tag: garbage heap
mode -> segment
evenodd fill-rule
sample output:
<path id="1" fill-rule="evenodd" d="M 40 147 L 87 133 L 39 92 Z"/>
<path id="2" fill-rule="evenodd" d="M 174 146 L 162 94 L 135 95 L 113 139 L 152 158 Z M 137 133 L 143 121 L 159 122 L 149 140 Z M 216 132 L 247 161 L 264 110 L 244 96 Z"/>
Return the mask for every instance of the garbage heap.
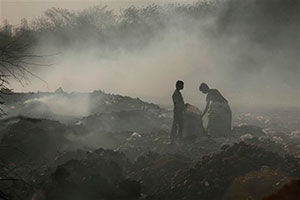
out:
<path id="1" fill-rule="evenodd" d="M 37 119 L 19 116 L 14 118 L 10 119 L 11 123 L 5 129 L 0 132 L 1 137 L 0 146 L 1 146 L 0 157 L 3 163 L 12 162 L 10 163 L 29 162 L 37 162 L 42 160 L 46 161 L 50 158 L 54 158 L 58 150 L 62 150 L 71 144 L 69 140 L 65 137 L 68 131 L 68 127 L 56 121 L 51 120 Z"/>
<path id="2" fill-rule="evenodd" d="M 141 187 L 139 182 L 126 178 L 125 174 L 130 166 L 130 164 L 123 153 L 110 150 L 99 149 L 93 152 L 87 152 L 86 158 L 78 160 L 70 160 L 63 164 L 56 167 L 56 170 L 52 173 L 40 178 L 40 180 L 46 180 L 40 182 L 41 187 L 39 191 L 34 194 L 34 197 L 41 196 L 45 199 L 54 200 L 77 199 L 83 200 L 84 199 L 120 199 L 118 200 L 127 199 L 138 199 L 141 194 Z"/>
<path id="3" fill-rule="evenodd" d="M 142 153 L 131 162 L 124 152 L 101 149 L 93 151 L 76 151 L 67 153 L 60 156 L 56 166 L 45 165 L 26 174 L 14 170 L 14 166 L 7 165 L 10 169 L 0 168 L 1 177 L 6 177 L 0 181 L 0 194 L 2 199 L 8 199 L 61 200 L 69 199 L 80 200 L 90 200 L 103 199 L 107 200 L 144 199 L 152 200 L 167 199 L 177 200 L 186 199 L 226 199 L 238 200 L 242 195 L 238 191 L 242 188 L 248 198 L 250 196 L 263 197 L 278 189 L 290 180 L 300 178 L 300 160 L 291 156 L 283 157 L 275 153 L 264 150 L 263 148 L 241 142 L 231 145 L 224 145 L 219 153 L 203 156 L 199 162 L 180 154 L 146 152 Z M 266 188 L 263 192 L 260 192 L 261 184 Z M 250 190 L 248 185 L 253 186 Z M 259 182 L 260 184 L 253 184 Z"/>
<path id="4" fill-rule="evenodd" d="M 203 157 L 201 161 L 197 162 L 194 166 L 188 169 L 183 169 L 173 173 L 173 177 L 169 182 L 167 187 L 159 186 L 156 191 L 149 196 L 149 199 L 172 199 L 176 200 L 187 199 L 193 200 L 194 199 L 209 199 L 211 200 L 223 198 L 230 185 L 236 178 L 244 175 L 250 172 L 259 170 L 265 166 L 278 170 L 290 177 L 296 178 L 300 179 L 300 166 L 299 159 L 290 156 L 282 157 L 275 153 L 266 151 L 261 148 L 241 142 L 230 147 L 225 146 L 223 151 L 221 153 Z M 158 180 L 157 184 L 160 184 Z"/>

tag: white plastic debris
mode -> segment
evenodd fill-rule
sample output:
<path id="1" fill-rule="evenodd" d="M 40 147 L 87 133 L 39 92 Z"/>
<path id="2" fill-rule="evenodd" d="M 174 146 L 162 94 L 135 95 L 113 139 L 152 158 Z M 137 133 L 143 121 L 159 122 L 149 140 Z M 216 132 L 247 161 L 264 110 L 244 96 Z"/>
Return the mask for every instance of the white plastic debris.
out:
<path id="1" fill-rule="evenodd" d="M 292 131 L 291 134 L 292 137 L 300 137 L 300 130 L 294 130 L 296 131 Z"/>
<path id="2" fill-rule="evenodd" d="M 283 139 L 281 137 L 277 136 L 273 136 L 272 139 L 275 143 L 279 143 L 279 144 L 283 142 Z"/>
<path id="3" fill-rule="evenodd" d="M 252 135 L 248 133 L 249 134 L 245 134 L 241 136 L 240 135 L 240 139 L 243 141 L 253 139 L 253 136 Z"/>
<path id="4" fill-rule="evenodd" d="M 256 116 L 257 120 L 262 121 L 264 121 L 264 117 L 262 116 L 257 116 L 257 118 Z"/>
<path id="5" fill-rule="evenodd" d="M 133 132 L 131 136 L 126 139 L 129 140 L 135 140 L 142 137 L 139 133 L 135 132 Z"/>
<path id="6" fill-rule="evenodd" d="M 139 133 L 135 132 L 130 136 L 133 137 L 140 137 L 138 138 L 142 137 Z"/>
<path id="7" fill-rule="evenodd" d="M 204 184 L 207 188 L 209 185 L 209 184 L 206 180 Z"/>
<path id="8" fill-rule="evenodd" d="M 79 121 L 74 124 L 78 125 L 82 125 L 84 123 L 81 121 Z"/>
<path id="9" fill-rule="evenodd" d="M 248 117 L 252 115 L 249 113 L 247 113 L 243 116 Z"/>

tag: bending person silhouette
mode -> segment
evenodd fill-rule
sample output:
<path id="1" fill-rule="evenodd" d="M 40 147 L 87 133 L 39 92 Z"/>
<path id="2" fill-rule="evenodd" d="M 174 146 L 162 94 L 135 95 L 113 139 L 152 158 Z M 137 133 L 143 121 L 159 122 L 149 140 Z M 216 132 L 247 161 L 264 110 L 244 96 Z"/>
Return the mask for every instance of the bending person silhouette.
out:
<path id="1" fill-rule="evenodd" d="M 228 136 L 229 133 L 230 135 L 231 129 L 232 113 L 227 101 L 217 89 L 210 89 L 206 83 L 202 83 L 199 88 L 200 91 L 207 95 L 206 98 L 206 106 L 204 112 L 203 110 L 202 118 L 207 112 L 208 114 L 208 120 L 207 131 L 208 135 L 212 136 L 213 137 L 219 137 Z"/>
<path id="2" fill-rule="evenodd" d="M 175 142 L 176 138 L 182 139 L 183 123 L 183 115 L 185 107 L 184 101 L 182 95 L 180 91 L 181 90 L 184 88 L 184 82 L 179 80 L 176 83 L 176 89 L 173 94 L 172 96 L 174 107 L 173 114 L 174 112 L 173 119 L 173 123 L 170 137 L 171 139 L 171 144 L 173 144 Z"/>

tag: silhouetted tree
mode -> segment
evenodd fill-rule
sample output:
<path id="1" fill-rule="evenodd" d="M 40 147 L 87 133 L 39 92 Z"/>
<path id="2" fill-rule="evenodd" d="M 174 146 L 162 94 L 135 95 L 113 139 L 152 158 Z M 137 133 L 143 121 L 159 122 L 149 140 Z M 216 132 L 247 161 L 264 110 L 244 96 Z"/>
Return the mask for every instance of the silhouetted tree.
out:
<path id="1" fill-rule="evenodd" d="M 36 60 L 44 57 L 39 55 L 34 54 L 31 50 L 34 42 L 32 36 L 24 32 L 18 32 L 18 34 L 14 33 L 11 24 L 10 26 L 6 20 L 0 30 L 0 104 L 4 104 L 2 94 L 9 94 L 12 90 L 9 83 L 12 79 L 17 80 L 23 87 L 23 83 L 27 80 L 28 75 L 41 79 L 30 70 L 30 66 L 42 66 L 46 64 L 37 63 Z M 3 115 L 3 111 L 0 107 L 0 111 Z M 24 23 L 25 26 L 25 20 Z"/>

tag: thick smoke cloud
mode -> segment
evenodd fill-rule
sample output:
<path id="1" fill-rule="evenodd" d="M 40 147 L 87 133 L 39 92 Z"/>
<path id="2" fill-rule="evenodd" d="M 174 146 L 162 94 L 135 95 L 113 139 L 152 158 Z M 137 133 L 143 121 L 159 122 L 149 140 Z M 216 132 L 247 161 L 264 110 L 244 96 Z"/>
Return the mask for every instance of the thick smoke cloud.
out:
<path id="1" fill-rule="evenodd" d="M 45 18 L 35 23 L 36 27 L 45 27 L 38 30 L 42 33 L 36 51 L 45 53 L 60 52 L 59 55 L 49 58 L 53 66 L 35 72 L 48 82 L 48 86 L 39 80 L 32 80 L 30 84 L 24 88 L 20 87 L 17 83 L 12 85 L 18 90 L 54 90 L 59 87 L 63 87 L 66 91 L 91 91 L 97 89 L 133 96 L 138 96 L 153 102 L 167 105 L 171 104 L 171 94 L 174 89 L 174 82 L 179 79 L 185 81 L 185 88 L 183 93 L 187 102 L 203 106 L 204 102 L 204 96 L 198 92 L 198 87 L 201 82 L 206 82 L 213 87 L 220 89 L 233 105 L 242 106 L 299 107 L 299 12 L 299 3 L 295 0 L 245 0 L 225 0 L 227 1 L 201 2 L 184 5 L 154 5 L 146 7 L 131 7 L 120 12 L 110 11 L 106 8 L 92 8 L 77 12 L 66 12 L 62 21 L 58 21 L 54 11 L 48 11 Z M 53 31 L 49 31 L 54 22 L 58 24 Z M 47 18 L 50 24 L 45 23 Z"/>

